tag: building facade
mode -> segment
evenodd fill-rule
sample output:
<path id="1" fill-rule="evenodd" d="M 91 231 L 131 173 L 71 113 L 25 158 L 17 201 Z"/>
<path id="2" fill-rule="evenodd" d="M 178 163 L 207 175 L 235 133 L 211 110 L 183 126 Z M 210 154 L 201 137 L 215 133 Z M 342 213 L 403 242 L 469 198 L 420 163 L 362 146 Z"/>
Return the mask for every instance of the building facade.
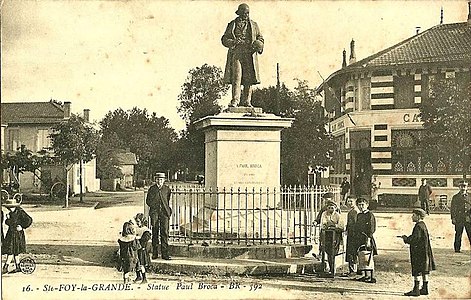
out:
<path id="1" fill-rule="evenodd" d="M 52 127 L 57 124 L 70 117 L 71 111 L 71 102 L 66 102 L 62 103 L 53 100 L 46 102 L 32 102 L 0 103 L 2 128 L 1 147 L 2 153 L 18 151 L 23 146 L 35 153 L 48 148 L 51 144 L 49 136 L 52 132 Z M 40 173 L 35 175 L 30 172 L 26 172 L 18 176 L 5 170 L 2 174 L 2 184 L 12 182 L 19 181 L 21 192 L 29 192 L 33 193 L 40 192 L 48 193 L 51 185 L 58 181 L 65 182 L 65 172 L 60 167 L 48 166 L 41 168 Z M 82 180 L 84 191 L 95 191 L 99 189 L 99 179 L 96 178 L 96 162 L 94 158 L 93 160 L 87 163 L 83 164 L 82 173 Z M 68 174 L 70 187 L 72 193 L 79 193 L 80 187 L 79 172 L 80 174 L 79 164 L 73 166 Z M 88 122 L 89 114 L 89 109 L 84 109 L 83 118 Z"/>
<path id="2" fill-rule="evenodd" d="M 331 182 L 339 184 L 344 176 L 351 179 L 353 194 L 371 196 L 372 179 L 379 185 L 380 200 L 387 199 L 398 202 L 409 202 L 415 200 L 422 178 L 426 178 L 434 191 L 434 197 L 450 198 L 457 190 L 457 185 L 464 173 L 471 174 L 471 170 L 463 170 L 465 164 L 456 157 L 432 157 L 425 155 L 420 146 L 423 128 L 419 115 L 421 102 L 429 100 L 432 81 L 446 78 L 454 81 L 463 89 L 468 90 L 470 82 L 471 52 L 471 7 L 467 22 L 448 24 L 440 24 L 407 39 L 393 46 L 359 61 L 355 59 L 354 40 L 350 46 L 350 62 L 346 64 L 346 53 L 344 49 L 342 68 L 329 76 L 317 91 L 324 97 L 325 107 L 331 118 L 330 129 L 334 138 L 334 165 L 330 172 Z"/>

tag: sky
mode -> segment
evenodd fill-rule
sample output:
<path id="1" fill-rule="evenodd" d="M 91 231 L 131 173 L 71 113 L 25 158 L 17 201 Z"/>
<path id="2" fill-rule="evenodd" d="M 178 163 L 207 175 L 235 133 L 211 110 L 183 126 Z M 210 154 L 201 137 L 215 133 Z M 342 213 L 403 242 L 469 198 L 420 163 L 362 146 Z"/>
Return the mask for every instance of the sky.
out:
<path id="1" fill-rule="evenodd" d="M 3 0 L 1 12 L 1 102 L 23 102 L 56 100 L 72 102 L 72 112 L 81 113 L 85 108 L 90 109 L 90 120 L 100 121 L 107 112 L 120 108 L 127 110 L 135 106 L 168 118 L 170 125 L 178 131 L 186 126 L 177 112 L 178 96 L 190 70 L 206 63 L 224 69 L 227 52 L 220 39 L 228 23 L 236 17 L 235 11 L 241 2 L 229 1 L 47 1 Z M 466 22 L 468 13 L 467 1 L 363 1 L 248 1 L 251 19 L 257 22 L 265 40 L 264 52 L 259 58 L 261 87 L 276 85 L 276 63 L 280 64 L 280 78 L 290 89 L 296 85 L 295 78 L 308 81 L 310 87 L 314 88 L 322 82 L 321 75 L 326 78 L 341 67 L 343 49 L 347 50 L 348 59 L 351 39 L 355 40 L 355 50 L 357 61 L 414 35 L 419 25 L 423 31 L 440 23 L 440 8 L 444 10 L 444 23 Z M 226 107 L 230 100 L 230 94 L 219 102 Z"/>

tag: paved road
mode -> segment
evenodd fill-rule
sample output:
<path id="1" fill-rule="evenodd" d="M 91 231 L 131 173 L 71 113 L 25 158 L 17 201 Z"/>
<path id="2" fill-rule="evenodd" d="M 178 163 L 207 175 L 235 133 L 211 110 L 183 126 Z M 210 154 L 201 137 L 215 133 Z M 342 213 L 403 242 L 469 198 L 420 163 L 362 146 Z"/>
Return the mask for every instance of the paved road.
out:
<path id="1" fill-rule="evenodd" d="M 89 247 L 89 256 L 81 253 L 80 258 L 64 256 L 54 261 L 50 259 L 38 264 L 33 274 L 7 274 L 2 277 L 2 299 L 254 299 L 386 299 L 403 298 L 402 293 L 409 290 L 412 284 L 407 247 L 395 236 L 410 233 L 413 225 L 409 214 L 399 213 L 376 213 L 378 226 L 376 237 L 380 252 L 376 259 L 378 284 L 370 284 L 357 282 L 347 278 L 321 279 L 313 275 L 303 275 L 272 278 L 223 278 L 212 276 L 167 276 L 154 274 L 149 277 L 149 285 L 140 285 L 134 284 L 129 287 L 121 285 L 121 275 L 114 268 L 95 265 L 99 259 L 93 258 L 93 247 Z M 34 225 L 26 231 L 28 244 L 44 244 L 47 253 L 48 247 L 73 247 L 73 245 L 93 245 L 114 244 L 122 223 L 140 210 L 140 206 L 121 206 L 98 209 L 86 208 L 66 210 L 47 210 L 30 207 L 24 207 L 33 216 Z M 431 235 L 438 270 L 432 273 L 430 284 L 431 298 L 440 299 L 471 298 L 471 254 L 469 245 L 464 243 L 463 252 L 456 255 L 452 250 L 453 231 L 448 214 L 434 214 L 426 218 Z M 208 289 L 215 285 L 217 289 Z M 132 290 L 115 290 L 128 288 Z M 167 286 L 169 290 L 161 290 Z M 181 289 L 187 287 L 192 289 Z"/>

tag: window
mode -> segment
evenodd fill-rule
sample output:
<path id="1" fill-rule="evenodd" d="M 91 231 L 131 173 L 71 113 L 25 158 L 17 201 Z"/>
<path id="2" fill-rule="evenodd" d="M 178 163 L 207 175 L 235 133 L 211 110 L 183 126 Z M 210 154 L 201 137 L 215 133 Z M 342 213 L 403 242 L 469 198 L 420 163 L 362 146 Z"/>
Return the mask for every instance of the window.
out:
<path id="1" fill-rule="evenodd" d="M 371 101 L 370 102 L 371 96 L 371 82 L 370 78 L 364 78 L 360 80 L 361 86 L 361 109 L 364 110 L 369 110 Z"/>
<path id="2" fill-rule="evenodd" d="M 37 144 L 37 151 L 40 151 L 46 148 L 49 148 L 51 144 L 51 141 L 49 137 L 49 130 L 47 129 L 38 129 Z"/>
<path id="3" fill-rule="evenodd" d="M 334 158 L 333 163 L 334 173 L 337 174 L 342 174 L 346 171 L 345 148 L 345 136 L 343 135 L 338 137 L 334 138 L 334 144 L 335 146 L 333 152 L 333 156 Z"/>
<path id="4" fill-rule="evenodd" d="M 414 84 L 415 84 L 413 75 L 409 75 L 405 76 L 394 76 L 394 102 L 395 108 L 414 108 L 414 98 L 415 94 L 414 89 Z"/>
<path id="5" fill-rule="evenodd" d="M 394 168 L 394 172 L 399 174 L 402 173 L 417 173 L 418 169 L 418 165 L 420 165 L 420 157 L 419 138 L 420 132 L 417 130 L 392 130 L 392 161 Z"/>
<path id="6" fill-rule="evenodd" d="M 420 143 L 423 133 L 421 130 L 392 130 L 392 162 L 394 174 L 459 174 L 463 168 L 462 163 L 452 155 L 448 155 L 445 153 L 439 153 L 431 149 L 422 149 Z"/>
<path id="7" fill-rule="evenodd" d="M 21 147 L 20 136 L 20 134 L 19 129 L 10 129 L 8 130 L 9 134 L 9 139 L 8 143 L 9 147 L 9 150 L 16 151 Z"/>

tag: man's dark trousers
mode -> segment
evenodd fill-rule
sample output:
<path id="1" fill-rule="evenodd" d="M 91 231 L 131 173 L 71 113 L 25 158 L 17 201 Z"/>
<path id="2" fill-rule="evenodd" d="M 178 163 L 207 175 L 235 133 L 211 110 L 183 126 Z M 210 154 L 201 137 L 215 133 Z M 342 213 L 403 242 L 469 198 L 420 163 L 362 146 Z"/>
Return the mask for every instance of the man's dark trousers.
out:
<path id="1" fill-rule="evenodd" d="M 158 214 L 156 211 L 150 214 L 152 226 L 152 240 L 153 256 L 156 256 L 158 250 L 159 240 L 160 240 L 162 259 L 169 256 L 168 246 L 169 230 L 169 218 L 162 214 Z"/>
<path id="2" fill-rule="evenodd" d="M 455 225 L 455 230 L 454 249 L 456 251 L 460 251 L 461 247 L 462 239 L 463 229 L 465 229 L 470 243 L 471 245 L 471 222 L 460 222 L 456 224 Z"/>

